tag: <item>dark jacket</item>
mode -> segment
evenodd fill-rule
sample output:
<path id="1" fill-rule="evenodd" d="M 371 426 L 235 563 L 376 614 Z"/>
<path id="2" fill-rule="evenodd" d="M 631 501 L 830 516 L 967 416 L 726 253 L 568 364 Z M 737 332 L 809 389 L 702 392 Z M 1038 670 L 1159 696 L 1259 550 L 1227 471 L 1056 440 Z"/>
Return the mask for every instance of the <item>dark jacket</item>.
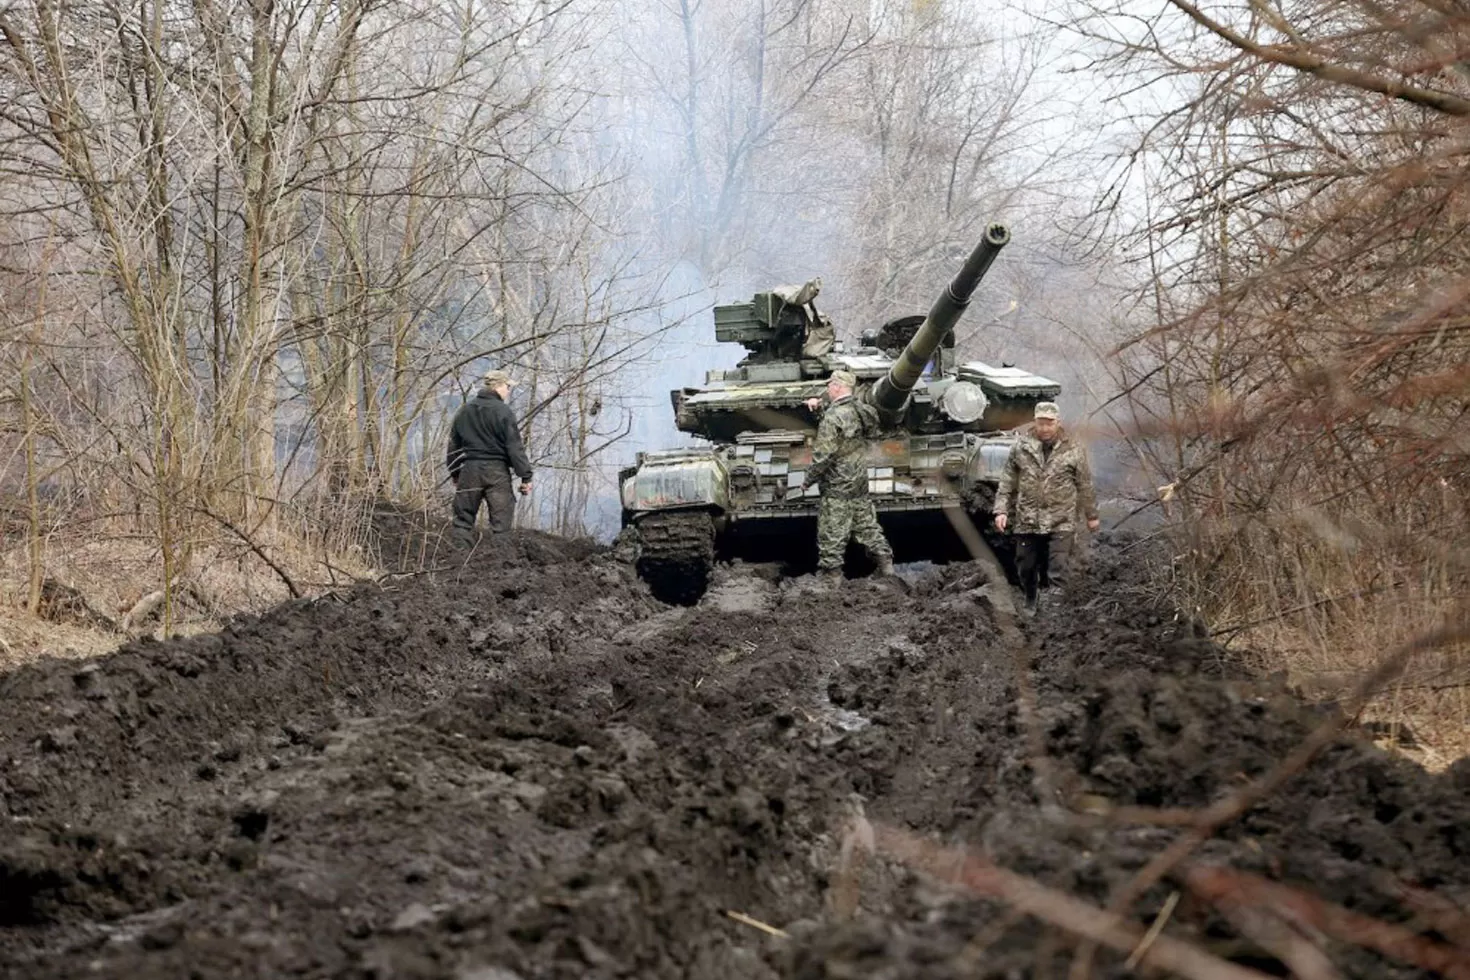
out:
<path id="1" fill-rule="evenodd" d="M 532 480 L 532 472 L 513 411 L 493 390 L 482 389 L 474 398 L 464 404 L 453 419 L 445 461 L 451 475 L 456 477 L 464 463 L 471 461 L 504 462 L 523 482 Z"/>
<path id="2" fill-rule="evenodd" d="M 823 414 L 813 446 L 812 463 L 805 473 L 803 487 L 820 482 L 822 495 L 829 498 L 850 499 L 865 497 L 868 493 L 868 442 L 879 434 L 880 424 L 876 409 L 848 395 L 833 401 Z"/>

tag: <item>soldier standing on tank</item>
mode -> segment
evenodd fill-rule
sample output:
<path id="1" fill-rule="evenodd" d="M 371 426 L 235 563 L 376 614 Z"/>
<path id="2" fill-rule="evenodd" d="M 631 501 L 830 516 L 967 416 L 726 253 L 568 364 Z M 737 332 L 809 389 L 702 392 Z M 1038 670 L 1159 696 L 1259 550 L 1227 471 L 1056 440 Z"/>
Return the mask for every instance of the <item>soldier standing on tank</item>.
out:
<path id="1" fill-rule="evenodd" d="M 1040 588 L 1063 583 L 1077 546 L 1074 533 L 1076 518 L 1080 510 L 1090 531 L 1098 530 L 1099 522 L 1092 477 L 1085 449 L 1061 428 L 1058 405 L 1049 401 L 1036 404 L 1033 424 L 1010 449 L 994 507 L 995 525 L 1002 533 L 1009 530 L 1015 535 L 1016 565 L 1029 615 L 1036 612 Z"/>
<path id="2" fill-rule="evenodd" d="M 878 410 L 852 397 L 857 380 L 851 372 L 839 370 L 832 373 L 827 386 L 828 405 L 822 415 L 813 448 L 812 463 L 805 473 L 802 488 L 820 483 L 818 530 L 819 573 L 830 578 L 841 578 L 845 549 L 850 538 L 865 547 L 877 564 L 878 575 L 893 574 L 893 552 L 877 520 L 876 511 L 868 495 L 868 445 L 880 429 Z M 806 404 L 813 407 L 815 398 Z"/>
<path id="3" fill-rule="evenodd" d="M 492 534 L 503 534 L 511 531 L 516 501 L 512 485 L 511 470 L 520 478 L 519 493 L 529 495 L 532 485 L 532 473 L 514 413 L 507 403 L 511 388 L 516 384 L 505 371 L 493 370 L 484 377 L 482 387 L 475 397 L 464 404 L 453 419 L 446 456 L 446 464 L 456 488 L 453 507 L 453 541 L 465 549 L 474 544 L 476 523 L 481 502 L 486 503 L 488 524 Z"/>

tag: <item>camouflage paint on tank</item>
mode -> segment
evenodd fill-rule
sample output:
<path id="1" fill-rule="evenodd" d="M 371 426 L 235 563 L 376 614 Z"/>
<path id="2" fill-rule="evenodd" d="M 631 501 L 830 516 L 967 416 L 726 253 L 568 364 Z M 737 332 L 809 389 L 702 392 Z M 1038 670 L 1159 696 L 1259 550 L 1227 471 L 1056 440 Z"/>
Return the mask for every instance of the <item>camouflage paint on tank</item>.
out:
<path id="1" fill-rule="evenodd" d="M 868 449 L 869 495 L 878 511 L 936 508 L 958 499 L 977 482 L 996 480 L 1014 440 L 1005 436 L 987 436 L 968 433 L 942 433 L 926 435 L 890 434 L 871 443 Z M 711 448 L 703 458 L 718 462 L 727 478 L 729 517 L 733 521 L 799 514 L 816 515 L 820 488 L 800 486 L 812 457 L 811 432 L 782 429 L 774 432 L 744 434 L 735 445 Z M 682 456 L 672 463 L 656 461 L 651 454 L 641 462 L 635 478 L 673 466 L 688 467 L 692 457 Z M 674 492 L 661 483 L 657 496 L 685 502 L 666 506 L 689 506 L 700 494 L 689 488 Z M 655 494 L 632 492 L 636 485 L 632 480 L 625 487 L 625 506 L 655 499 Z"/>
<path id="2" fill-rule="evenodd" d="M 899 316 L 880 325 L 835 325 L 856 347 L 828 335 L 833 325 L 818 310 L 820 282 L 757 292 L 750 301 L 714 307 L 714 339 L 743 346 L 749 353 L 732 368 L 709 371 L 702 381 L 669 392 L 677 428 L 707 442 L 707 447 L 675 453 L 643 453 L 623 473 L 624 524 L 660 528 L 658 515 L 707 509 L 715 556 L 779 561 L 815 543 L 820 486 L 802 487 L 822 409 L 830 377 L 841 369 L 856 378 L 855 396 L 879 411 L 878 434 L 866 446 L 868 497 L 882 522 L 905 530 L 893 546 L 914 559 L 945 560 L 958 553 L 949 536 L 957 506 L 979 528 L 989 528 L 994 491 L 1018 426 L 1030 420 L 1035 403 L 1060 395 L 1058 383 L 1015 367 L 957 359 L 955 325 L 1008 232 L 995 225 L 926 315 Z M 653 564 L 676 570 L 706 556 L 686 554 L 655 534 Z M 975 553 L 969 538 L 960 550 Z"/>

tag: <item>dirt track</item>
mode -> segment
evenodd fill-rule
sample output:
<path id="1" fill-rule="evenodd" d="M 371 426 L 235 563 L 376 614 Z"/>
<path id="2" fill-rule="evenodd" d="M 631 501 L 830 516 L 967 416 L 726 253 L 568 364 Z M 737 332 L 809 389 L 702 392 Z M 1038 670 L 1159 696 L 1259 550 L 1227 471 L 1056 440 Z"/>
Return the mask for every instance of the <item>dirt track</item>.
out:
<path id="1" fill-rule="evenodd" d="M 832 592 L 805 578 L 776 583 L 751 572 L 724 572 L 699 608 L 667 608 L 650 598 L 626 565 L 589 546 L 523 534 L 505 555 L 477 557 L 464 569 L 281 608 L 210 637 L 132 647 L 102 662 L 37 664 L 0 679 L 0 972 L 17 977 L 289 976 L 512 980 L 516 977 L 1064 977 L 1071 942 L 882 859 L 851 880 L 837 870 L 840 836 L 854 814 L 987 854 L 1000 865 L 1097 904 L 1175 836 L 1171 829 L 1090 824 L 1069 810 L 1090 804 L 1196 807 L 1272 767 L 1325 713 L 1235 673 L 1220 651 L 1140 604 L 1119 566 L 1102 561 L 1085 613 L 1058 625 L 1002 630 L 974 566 L 927 571 L 903 583 L 848 582 Z M 1470 761 L 1435 779 L 1361 741 L 1342 740 L 1278 794 L 1203 848 L 1199 857 L 1305 886 L 1356 911 L 1396 922 L 1411 916 L 1395 892 L 1404 883 L 1470 903 Z M 1172 914 L 1167 933 L 1277 975 L 1281 965 L 1202 903 L 1186 898 Z M 1333 941 L 1327 948 L 1346 976 L 1386 978 L 1431 975 Z M 1015 686 L 1017 657 L 1030 658 L 1036 726 L 1024 724 Z M 1149 891 L 1134 912 L 1144 926 L 1179 886 L 1172 878 Z M 830 904 L 856 880 L 862 910 L 839 922 Z M 726 917 L 734 909 L 786 930 L 782 939 Z M 1436 940 L 1470 943 L 1462 920 L 1441 925 Z M 1103 954 L 1099 975 L 1123 975 L 1121 955 Z M 1045 744 L 1046 765 L 1032 766 L 1029 732 Z"/>

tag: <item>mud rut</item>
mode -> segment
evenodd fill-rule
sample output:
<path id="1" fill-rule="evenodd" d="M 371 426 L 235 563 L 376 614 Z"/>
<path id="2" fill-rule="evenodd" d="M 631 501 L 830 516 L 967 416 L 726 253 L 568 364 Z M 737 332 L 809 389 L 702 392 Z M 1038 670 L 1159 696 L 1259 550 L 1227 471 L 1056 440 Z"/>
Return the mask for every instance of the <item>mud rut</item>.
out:
<path id="1" fill-rule="evenodd" d="M 495 980 L 542 977 L 1065 977 L 1073 943 L 1059 933 L 880 858 L 854 877 L 838 868 L 840 837 L 854 814 L 987 855 L 1000 865 L 1097 904 L 1177 835 L 1169 828 L 1093 824 L 1068 815 L 1083 801 L 1195 808 L 1271 767 L 1323 716 L 1272 685 L 1238 675 L 1218 649 L 1141 603 L 1125 566 L 1102 555 L 1079 616 L 1015 633 L 998 626 L 982 571 L 968 564 L 918 573 L 901 583 L 775 581 L 749 570 L 721 570 L 699 608 L 668 608 L 651 599 L 626 564 L 593 547 L 530 534 L 459 569 L 287 606 L 205 638 L 135 646 L 94 664 L 44 662 L 0 680 L 0 974 L 19 977 L 333 977 Z M 1366 915 L 1406 922 L 1405 884 L 1465 905 L 1470 896 L 1470 763 L 1433 778 L 1359 740 L 1342 739 L 1279 793 L 1203 847 L 1200 857 L 1298 884 Z M 1272 975 L 1284 968 L 1207 905 L 1186 898 L 1172 912 L 1167 932 Z M 1325 946 L 1345 975 L 1368 978 L 1432 975 L 1334 941 Z M 1146 894 L 1132 917 L 1145 926 L 1180 886 L 1169 878 Z M 1034 728 L 1023 724 L 1015 683 L 1018 651 L 1035 691 Z M 836 891 L 859 884 L 860 911 L 845 921 L 831 911 Z M 1470 948 L 1465 919 L 1448 916 L 1431 937 Z M 785 931 L 781 938 L 727 917 L 734 910 Z M 1104 952 L 1097 975 L 1123 976 L 1122 956 Z M 1048 761 L 1033 767 L 1031 746 L 1040 739 Z"/>

